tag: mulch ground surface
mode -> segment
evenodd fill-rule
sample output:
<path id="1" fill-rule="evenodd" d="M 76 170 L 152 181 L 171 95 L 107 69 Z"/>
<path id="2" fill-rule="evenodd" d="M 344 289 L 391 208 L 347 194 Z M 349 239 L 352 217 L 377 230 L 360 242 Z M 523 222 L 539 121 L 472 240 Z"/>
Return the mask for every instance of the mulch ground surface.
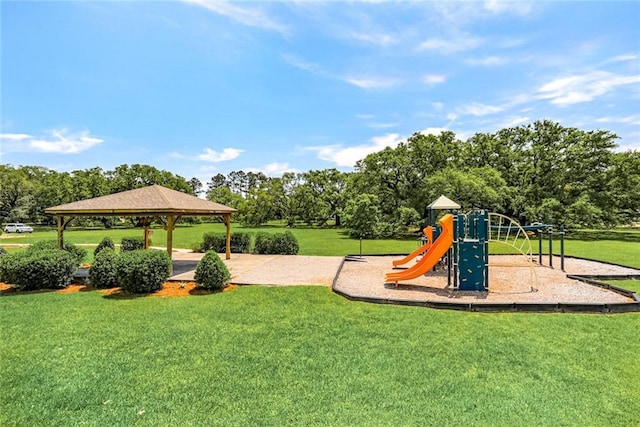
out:
<path id="1" fill-rule="evenodd" d="M 48 289 L 32 291 L 19 291 L 8 284 L 0 282 L 0 295 L 12 295 L 47 292 L 68 293 L 95 291 L 106 296 L 115 297 L 130 297 L 134 295 L 124 292 L 121 288 L 99 289 L 83 284 L 73 283 L 67 287 L 62 289 Z M 167 297 L 178 297 L 194 295 L 204 295 L 211 294 L 216 292 L 196 288 L 195 282 L 165 282 L 161 290 L 148 294 L 142 294 L 134 296 Z M 229 285 L 223 291 L 230 291 L 238 287 L 235 285 Z"/>

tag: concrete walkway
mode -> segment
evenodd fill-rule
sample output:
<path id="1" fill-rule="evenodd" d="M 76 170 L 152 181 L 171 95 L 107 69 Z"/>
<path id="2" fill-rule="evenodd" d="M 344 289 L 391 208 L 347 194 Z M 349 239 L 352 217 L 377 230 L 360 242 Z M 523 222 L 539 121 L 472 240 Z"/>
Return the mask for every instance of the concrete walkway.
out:
<path id="1" fill-rule="evenodd" d="M 343 257 L 327 257 L 292 255 L 265 255 L 243 254 L 232 254 L 230 260 L 224 260 L 224 254 L 218 254 L 229 269 L 232 276 L 231 284 L 284 286 L 289 285 L 310 285 L 331 286 L 333 281 Z M 170 277 L 170 281 L 193 281 L 196 267 L 199 261 L 205 254 L 199 253 L 173 252 L 173 268 L 174 274 Z"/>

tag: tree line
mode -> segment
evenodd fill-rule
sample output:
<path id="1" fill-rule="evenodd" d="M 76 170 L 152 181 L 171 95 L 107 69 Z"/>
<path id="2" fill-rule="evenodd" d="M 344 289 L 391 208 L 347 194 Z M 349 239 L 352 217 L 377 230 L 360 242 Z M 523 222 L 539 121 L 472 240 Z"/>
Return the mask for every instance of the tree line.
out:
<path id="1" fill-rule="evenodd" d="M 571 226 L 606 227 L 631 223 L 640 219 L 640 153 L 636 151 L 615 152 L 617 135 L 605 130 L 588 131 L 562 126 L 555 122 L 545 120 L 492 133 L 477 133 L 463 142 L 447 130 L 438 135 L 416 133 L 394 148 L 388 147 L 357 162 L 353 172 L 342 172 L 334 168 L 296 173 L 288 172 L 279 177 L 269 177 L 260 172 L 234 171 L 225 175 L 217 174 L 204 184 L 195 178 L 188 179 L 147 165 L 122 165 L 109 172 L 97 167 L 69 172 L 57 172 L 43 167 L 0 165 L 0 220 L 51 224 L 54 219 L 43 213 L 46 207 L 156 184 L 208 199 L 239 209 L 233 220 L 248 226 L 258 226 L 272 220 L 284 220 L 290 226 L 302 223 L 312 226 L 333 225 L 350 229 L 353 235 L 376 236 L 392 236 L 406 231 L 407 227 L 423 225 L 428 217 L 427 205 L 443 194 L 462 205 L 462 209 L 483 208 L 515 218 L 522 223 L 541 222 Z M 108 227 L 113 219 L 99 218 Z"/>

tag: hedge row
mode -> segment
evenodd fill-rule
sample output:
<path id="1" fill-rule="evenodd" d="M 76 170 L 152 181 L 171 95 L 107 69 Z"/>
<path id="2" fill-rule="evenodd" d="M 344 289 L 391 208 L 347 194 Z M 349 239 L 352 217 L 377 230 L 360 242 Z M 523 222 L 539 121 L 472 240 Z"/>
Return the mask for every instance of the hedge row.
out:
<path id="1" fill-rule="evenodd" d="M 297 240 L 291 231 L 280 233 L 272 233 L 260 232 L 255 235 L 255 240 L 252 247 L 252 234 L 241 232 L 231 234 L 230 239 L 231 253 L 238 253 L 275 254 L 283 254 L 294 255 L 298 253 L 299 249 L 299 245 Z M 218 253 L 224 253 L 226 250 L 226 234 L 209 232 L 203 235 L 203 243 L 193 250 L 204 252 L 212 251 Z"/>
<path id="2" fill-rule="evenodd" d="M 64 249 L 58 249 L 55 241 L 40 241 L 33 244 L 25 251 L 5 254 L 0 257 L 0 280 L 13 285 L 17 290 L 32 290 L 54 288 L 65 288 L 71 283 L 74 273 L 81 263 L 86 255 L 86 251 L 71 244 L 65 244 Z"/>

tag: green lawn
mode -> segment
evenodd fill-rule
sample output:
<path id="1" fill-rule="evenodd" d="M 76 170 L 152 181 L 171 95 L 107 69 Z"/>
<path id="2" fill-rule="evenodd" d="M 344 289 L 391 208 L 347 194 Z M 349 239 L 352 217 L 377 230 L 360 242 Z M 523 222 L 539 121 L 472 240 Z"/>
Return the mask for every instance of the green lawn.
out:
<path id="1" fill-rule="evenodd" d="M 630 279 L 632 280 L 609 280 L 604 282 L 626 289 L 634 292 L 639 295 L 640 295 L 640 280 L 636 280 Z"/>
<path id="2" fill-rule="evenodd" d="M 182 298 L 108 298 L 96 291 L 67 294 L 47 292 L 0 297 L 0 425 L 147 425 L 151 426 L 222 425 L 618 425 L 637 425 L 640 402 L 639 341 L 637 337 L 639 314 L 595 315 L 506 313 L 471 313 L 351 302 L 321 287 L 242 287 L 229 292 Z M 639 267 L 637 241 L 596 241 L 586 240 L 567 242 L 568 253 Z M 342 255 L 359 251 L 359 241 L 346 238 L 339 230 L 293 229 L 305 254 Z M 407 252 L 416 247 L 416 240 L 363 241 L 363 252 Z M 221 224 L 180 227 L 175 235 L 183 248 L 198 241 L 206 230 L 222 231 Z M 68 239 L 75 243 L 97 243 L 106 234 L 102 231 L 68 231 Z M 43 231 L 18 238 L 26 242 L 55 237 L 55 233 Z M 135 235 L 140 230 L 111 230 L 111 237 Z M 162 245 L 163 230 L 154 230 L 154 244 Z"/>
<path id="3" fill-rule="evenodd" d="M 576 234 L 580 239 L 566 239 L 565 244 L 565 254 L 617 263 L 640 268 L 640 232 L 633 230 L 616 230 L 608 231 L 584 230 Z M 300 243 L 300 255 L 343 256 L 349 253 L 360 253 L 360 240 L 350 238 L 343 230 L 332 228 L 325 229 L 301 227 L 288 229 L 279 224 L 256 228 L 246 228 L 233 224 L 232 231 L 255 233 L 260 231 L 273 232 L 291 231 Z M 142 236 L 142 229 L 128 229 L 94 230 L 72 229 L 65 232 L 65 240 L 72 243 L 91 244 L 97 245 L 105 236 L 110 236 L 115 243 L 119 243 L 122 237 Z M 208 223 L 195 225 L 179 225 L 174 232 L 174 247 L 190 249 L 202 240 L 203 234 L 207 232 L 224 232 L 224 225 L 220 223 Z M 362 241 L 362 251 L 367 254 L 408 253 L 417 247 L 418 243 L 417 239 L 379 239 Z M 13 243 L 28 243 L 40 240 L 56 240 L 56 231 L 44 229 L 28 235 L 15 235 L 0 240 L 0 244 L 5 245 Z M 156 246 L 166 246 L 166 232 L 161 228 L 154 228 L 152 242 Z M 491 253 L 515 253 L 512 248 L 501 243 L 492 243 L 490 247 Z M 560 254 L 560 242 L 555 239 L 553 249 L 555 254 Z M 538 240 L 530 240 L 535 254 L 538 250 Z M 548 253 L 548 243 L 545 239 L 543 243 L 543 253 Z M 605 236 L 608 240 L 595 240 Z M 615 236 L 620 236 L 620 240 L 614 240 Z"/>
<path id="4" fill-rule="evenodd" d="M 232 231 L 255 233 L 262 231 L 274 233 L 289 230 L 295 235 L 299 242 L 301 255 L 343 256 L 349 253 L 360 253 L 360 239 L 350 239 L 344 230 L 332 228 L 318 228 L 298 227 L 289 229 L 279 224 L 257 228 L 244 228 L 233 223 Z M 123 229 L 97 230 L 72 229 L 64 232 L 65 241 L 77 244 L 98 244 L 105 236 L 109 236 L 118 245 L 123 237 L 142 236 L 142 229 Z M 173 247 L 191 249 L 198 243 L 202 242 L 203 234 L 207 232 L 214 232 L 225 233 L 225 227 L 220 222 L 194 225 L 179 225 L 173 233 Z M 376 254 L 389 253 L 407 253 L 418 247 L 418 239 L 381 239 L 379 240 L 362 240 L 362 253 Z M 7 245 L 14 243 L 29 243 L 39 240 L 54 240 L 58 237 L 54 229 L 43 229 L 30 234 L 14 235 L 0 240 L 0 244 Z M 166 231 L 161 228 L 154 228 L 152 242 L 153 246 L 166 246 Z"/>
<path id="5" fill-rule="evenodd" d="M 484 314 L 349 302 L 321 287 L 244 287 L 228 292 L 196 297 L 109 299 L 96 292 L 70 294 L 42 293 L 0 297 L 0 319 L 3 325 L 0 346 L 0 425 L 147 425 L 151 426 L 222 425 L 494 425 L 636 425 L 640 408 L 640 371 L 637 366 L 640 342 L 637 338 L 638 315 Z"/>

